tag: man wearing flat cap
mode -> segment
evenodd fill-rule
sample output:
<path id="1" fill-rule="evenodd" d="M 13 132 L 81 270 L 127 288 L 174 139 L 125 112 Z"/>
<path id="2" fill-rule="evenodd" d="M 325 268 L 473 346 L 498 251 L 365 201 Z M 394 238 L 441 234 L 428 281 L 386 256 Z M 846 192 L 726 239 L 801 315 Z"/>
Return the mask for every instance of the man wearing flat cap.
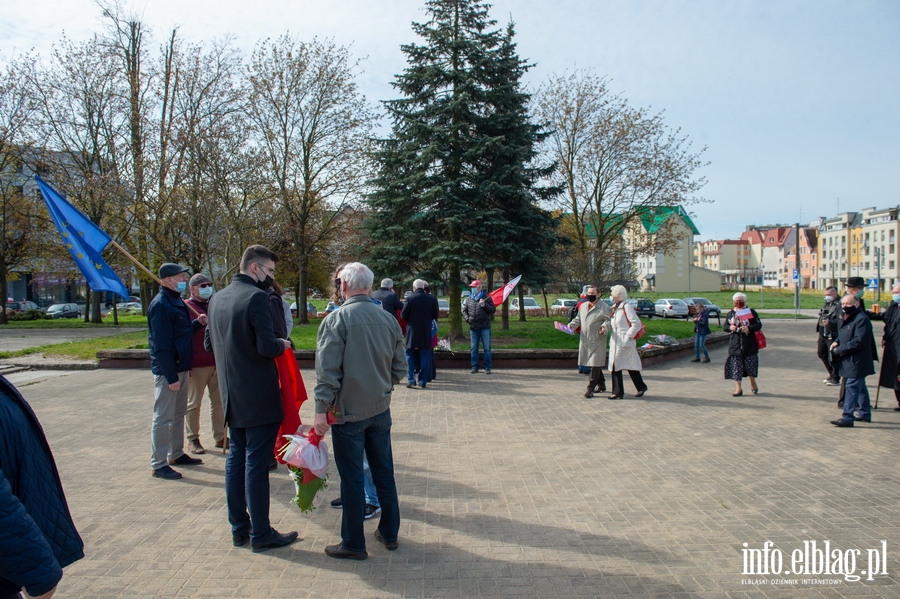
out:
<path id="1" fill-rule="evenodd" d="M 190 379 L 186 418 L 185 421 L 189 453 L 204 454 L 205 450 L 200 441 L 200 415 L 203 398 L 208 389 L 211 426 L 216 448 L 226 449 L 225 438 L 224 415 L 220 393 L 214 353 L 206 351 L 204 345 L 205 327 L 193 332 L 193 362 Z M 190 297 L 184 302 L 200 314 L 208 314 L 209 301 L 215 291 L 210 277 L 202 273 L 192 275 L 189 284 Z"/>
<path id="2" fill-rule="evenodd" d="M 158 269 L 161 286 L 157 295 L 151 302 L 148 309 L 148 326 L 151 370 L 155 378 L 155 399 L 151 432 L 151 465 L 153 476 L 167 480 L 179 479 L 183 476 L 170 466 L 175 465 L 194 465 L 202 463 L 201 459 L 192 458 L 184 453 L 184 418 L 187 407 L 189 377 L 193 362 L 193 333 L 203 328 L 207 323 L 207 315 L 201 315 L 193 321 L 189 311 L 181 296 L 188 283 L 187 268 L 173 263 L 165 263 Z"/>

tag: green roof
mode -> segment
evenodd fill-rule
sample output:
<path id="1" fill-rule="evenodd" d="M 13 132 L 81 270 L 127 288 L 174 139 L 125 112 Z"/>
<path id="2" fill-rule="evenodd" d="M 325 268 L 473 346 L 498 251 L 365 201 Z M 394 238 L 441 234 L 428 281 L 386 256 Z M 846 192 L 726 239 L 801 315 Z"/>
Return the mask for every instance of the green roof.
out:
<path id="1" fill-rule="evenodd" d="M 672 215 L 678 215 L 695 235 L 701 234 L 687 213 L 681 206 L 642 206 L 634 209 L 641 219 L 641 224 L 649 234 L 655 234 Z M 610 214 L 604 222 L 604 229 L 608 230 L 619 226 L 623 218 L 622 214 Z M 586 228 L 588 237 L 597 237 L 593 222 L 588 222 Z"/>

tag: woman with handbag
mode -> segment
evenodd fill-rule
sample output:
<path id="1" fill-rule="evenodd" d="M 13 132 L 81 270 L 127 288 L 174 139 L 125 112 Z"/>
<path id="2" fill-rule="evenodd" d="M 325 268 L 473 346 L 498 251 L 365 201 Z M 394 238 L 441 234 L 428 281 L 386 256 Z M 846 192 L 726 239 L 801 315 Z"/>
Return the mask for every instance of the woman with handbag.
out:
<path id="1" fill-rule="evenodd" d="M 610 313 L 609 308 L 603 301 L 598 298 L 598 289 L 595 285 L 587 289 L 586 300 L 579 306 L 576 316 L 570 321 L 569 326 L 577 331 L 580 327 L 579 355 L 578 364 L 590 368 L 590 378 L 584 397 L 589 398 L 593 397 L 595 391 L 606 392 L 606 384 L 602 369 L 606 362 L 607 336 L 604 329 L 608 322 Z"/>
<path id="2" fill-rule="evenodd" d="M 614 303 L 610 320 L 610 333 L 609 368 L 612 380 L 612 394 L 608 399 L 620 399 L 624 397 L 623 380 L 622 370 L 627 370 L 637 391 L 634 397 L 641 398 L 648 389 L 641 376 L 642 366 L 640 358 L 637 352 L 636 339 L 642 335 L 643 326 L 633 307 L 626 301 L 628 297 L 626 289 L 619 284 L 611 288 L 610 296 Z M 601 328 L 601 334 L 606 334 L 605 330 Z"/>
<path id="3" fill-rule="evenodd" d="M 749 377 L 751 386 L 751 393 L 758 394 L 758 387 L 756 381 L 758 374 L 758 353 L 760 345 L 758 339 L 761 334 L 762 323 L 754 309 L 747 308 L 745 294 L 739 292 L 733 295 L 734 308 L 727 314 L 722 330 L 731 334 L 729 346 L 729 354 L 725 364 L 725 378 L 735 380 L 736 386 L 733 396 L 738 397 L 743 395 L 741 383 L 743 377 Z"/>

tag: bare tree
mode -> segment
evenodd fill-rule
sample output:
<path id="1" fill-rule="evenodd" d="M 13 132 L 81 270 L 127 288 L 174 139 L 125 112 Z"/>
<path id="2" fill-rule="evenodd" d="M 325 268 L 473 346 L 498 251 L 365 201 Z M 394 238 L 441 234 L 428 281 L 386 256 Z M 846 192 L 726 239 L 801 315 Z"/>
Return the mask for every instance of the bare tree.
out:
<path id="1" fill-rule="evenodd" d="M 630 107 L 627 101 L 609 90 L 608 81 L 589 72 L 577 71 L 570 74 L 552 75 L 535 96 L 536 113 L 552 132 L 544 149 L 559 164 L 560 182 L 567 188 L 559 203 L 566 230 L 571 234 L 577 251 L 586 256 L 594 253 L 591 275 L 594 281 L 616 278 L 607 265 L 616 265 L 622 236 L 646 211 L 654 207 L 688 205 L 704 201 L 695 195 L 705 184 L 705 178 L 696 176 L 696 171 L 706 164 L 701 159 L 705 147 L 694 153 L 687 137 L 665 125 L 662 113 L 653 115 L 646 109 Z M 665 235 L 636 237 L 639 246 L 629 248 L 633 253 L 649 253 L 663 250 L 674 241 Z"/>
<path id="2" fill-rule="evenodd" d="M 23 264 L 28 256 L 34 230 L 32 223 L 34 204 L 23 192 L 25 184 L 25 162 L 31 151 L 29 131 L 34 111 L 32 98 L 27 87 L 27 74 L 34 60 L 27 56 L 8 65 L 5 71 L 0 72 L 0 300 L 4 301 L 0 309 L 0 324 L 7 324 L 5 304 L 8 293 L 8 280 L 13 269 Z"/>
<path id="3" fill-rule="evenodd" d="M 357 89 L 354 77 L 359 63 L 352 61 L 347 49 L 336 45 L 331 40 L 303 42 L 286 34 L 274 41 L 266 40 L 258 44 L 252 55 L 247 71 L 249 84 L 247 113 L 254 125 L 256 142 L 263 150 L 266 161 L 266 174 L 271 183 L 272 195 L 284 220 L 298 270 L 298 314 L 301 323 L 308 323 L 305 308 L 311 258 L 319 247 L 337 233 L 345 221 L 341 217 L 343 207 L 358 200 L 370 172 L 368 157 L 370 132 L 375 122 L 375 115 Z"/>

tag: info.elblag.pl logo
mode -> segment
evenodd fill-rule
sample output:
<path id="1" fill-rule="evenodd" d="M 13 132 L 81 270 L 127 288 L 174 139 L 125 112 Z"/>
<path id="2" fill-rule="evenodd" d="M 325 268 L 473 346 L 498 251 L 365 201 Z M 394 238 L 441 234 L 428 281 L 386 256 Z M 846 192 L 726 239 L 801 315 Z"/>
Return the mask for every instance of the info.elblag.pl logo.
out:
<path id="1" fill-rule="evenodd" d="M 788 557 L 770 541 L 766 541 L 761 548 L 750 548 L 748 543 L 743 543 L 743 574 L 750 576 L 770 575 L 783 576 L 842 576 L 844 581 L 853 582 L 859 581 L 864 575 L 866 580 L 874 580 L 876 576 L 887 575 L 887 542 L 882 540 L 880 548 L 866 549 L 864 557 L 862 549 L 848 549 L 832 548 L 830 540 L 826 540 L 820 544 L 815 541 L 805 540 L 802 548 L 793 549 Z M 798 583 L 810 582 L 799 579 L 795 581 L 782 581 Z"/>

